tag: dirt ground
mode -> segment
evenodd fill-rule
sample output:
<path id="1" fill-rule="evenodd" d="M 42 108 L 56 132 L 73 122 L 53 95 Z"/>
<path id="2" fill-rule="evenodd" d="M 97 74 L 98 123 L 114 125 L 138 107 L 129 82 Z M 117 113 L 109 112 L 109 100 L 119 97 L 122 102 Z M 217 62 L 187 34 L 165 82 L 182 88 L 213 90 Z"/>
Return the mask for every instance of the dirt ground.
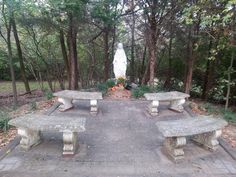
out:
<path id="1" fill-rule="evenodd" d="M 233 147 L 236 148 L 236 125 L 234 124 L 229 124 L 228 126 L 223 129 L 222 137 Z M 190 105 L 191 108 L 194 113 L 200 114 L 202 115 L 207 114 L 206 110 L 204 108 L 200 107 L 199 106 L 199 102 L 194 102 L 192 101 Z"/>
<path id="2" fill-rule="evenodd" d="M 55 99 L 48 100 L 44 100 L 42 97 L 38 98 L 33 97 L 34 98 L 37 100 L 40 100 L 41 98 L 41 101 L 35 102 L 34 106 L 33 107 L 31 102 L 30 104 L 30 98 L 32 99 L 32 96 L 32 95 L 29 97 L 26 96 L 19 98 L 19 103 L 27 103 L 29 104 L 25 104 L 17 109 L 8 113 L 11 118 L 13 118 L 24 115 L 25 114 L 34 112 L 35 113 L 40 113 L 44 112 L 54 104 L 55 100 Z M 14 139 L 17 133 L 17 131 L 16 129 L 12 127 L 6 132 L 1 132 L 0 130 L 0 149 L 5 146 L 11 141 Z M 5 100 L 1 99 L 2 104 L 3 102 L 8 103 L 9 99 Z M 6 104 L 5 107 L 6 109 Z"/>

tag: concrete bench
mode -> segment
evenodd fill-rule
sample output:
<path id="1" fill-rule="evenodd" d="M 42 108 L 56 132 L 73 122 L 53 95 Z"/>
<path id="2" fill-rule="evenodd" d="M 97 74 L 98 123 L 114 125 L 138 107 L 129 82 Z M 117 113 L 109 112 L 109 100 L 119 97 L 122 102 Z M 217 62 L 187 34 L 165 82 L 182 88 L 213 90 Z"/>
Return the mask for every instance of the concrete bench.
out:
<path id="1" fill-rule="evenodd" d="M 85 124 L 86 120 L 85 118 L 63 117 L 48 116 L 46 115 L 30 114 L 32 115 L 28 115 L 21 117 L 16 118 L 9 121 L 9 124 L 18 128 L 18 133 L 22 138 L 20 142 L 21 147 L 26 150 L 30 149 L 33 145 L 36 145 L 40 143 L 40 132 L 43 131 L 51 131 L 62 132 L 63 134 L 63 155 L 72 155 L 75 153 L 77 145 L 77 133 L 80 132 L 84 132 L 85 130 Z"/>
<path id="2" fill-rule="evenodd" d="M 58 97 L 58 101 L 62 103 L 65 106 L 59 111 L 65 111 L 69 109 L 73 108 L 72 100 L 80 100 L 78 99 L 85 100 L 90 100 L 90 113 L 93 114 L 97 114 L 98 109 L 97 106 L 97 100 L 103 99 L 102 97 L 102 93 L 98 92 L 83 92 L 68 90 L 64 90 L 54 93 L 53 95 Z"/>
<path id="3" fill-rule="evenodd" d="M 183 105 L 185 102 L 185 98 L 187 98 L 191 96 L 189 95 L 181 92 L 175 91 L 171 91 L 173 92 L 169 92 L 153 93 L 145 93 L 144 95 L 147 100 L 151 100 L 152 101 L 148 108 L 149 113 L 153 116 L 159 115 L 158 114 L 158 110 L 159 102 L 162 101 L 170 101 L 170 105 L 169 109 L 179 112 L 183 112 Z"/>
<path id="4" fill-rule="evenodd" d="M 218 142 L 217 138 L 220 137 L 221 133 L 222 133 L 221 129 L 227 125 L 227 122 L 225 120 L 221 119 L 212 118 L 211 116 L 199 116 L 195 118 L 190 118 L 178 120 L 168 121 L 161 121 L 156 123 L 157 126 L 159 130 L 163 135 L 165 137 L 164 144 L 164 148 L 168 155 L 174 159 L 174 160 L 178 160 L 184 158 L 184 153 L 183 148 L 186 144 L 186 137 L 191 136 L 191 139 L 201 145 L 202 145 L 208 149 L 213 151 L 217 149 L 219 143 Z"/>

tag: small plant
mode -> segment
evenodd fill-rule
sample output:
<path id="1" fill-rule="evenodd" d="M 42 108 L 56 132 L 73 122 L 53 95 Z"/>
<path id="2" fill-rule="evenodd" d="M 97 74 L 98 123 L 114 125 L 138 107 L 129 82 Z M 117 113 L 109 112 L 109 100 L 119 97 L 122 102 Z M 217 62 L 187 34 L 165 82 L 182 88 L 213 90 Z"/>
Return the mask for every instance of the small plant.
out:
<path id="1" fill-rule="evenodd" d="M 102 92 L 104 94 L 107 92 L 108 88 L 107 84 L 105 83 L 101 83 L 97 84 L 97 86 L 98 90 Z"/>
<path id="2" fill-rule="evenodd" d="M 10 119 L 7 113 L 4 112 L 0 110 L 0 131 L 6 132 L 8 130 L 10 126 L 9 127 L 8 123 Z"/>
<path id="3" fill-rule="evenodd" d="M 125 85 L 125 78 L 121 77 L 120 76 L 117 80 L 117 84 Z"/>
<path id="4" fill-rule="evenodd" d="M 230 122 L 236 123 L 236 113 L 231 110 L 230 109 L 226 110 L 223 108 L 222 107 L 221 112 L 224 118 L 225 119 Z"/>
<path id="5" fill-rule="evenodd" d="M 37 107 L 36 101 L 34 101 L 30 103 L 30 109 L 34 111 L 35 109 L 36 111 Z"/>
<path id="6" fill-rule="evenodd" d="M 134 98 L 138 98 L 142 97 L 145 93 L 151 92 L 151 88 L 149 86 L 145 85 L 140 85 L 142 86 L 138 87 L 137 88 L 132 90 L 132 95 Z"/>
<path id="7" fill-rule="evenodd" d="M 44 95 L 47 99 L 48 100 L 52 99 L 53 97 L 53 93 L 49 90 L 45 89 L 47 90 L 44 90 Z"/>
<path id="8" fill-rule="evenodd" d="M 114 81 L 110 79 L 106 81 L 106 84 L 108 88 L 110 88 L 116 85 L 115 82 L 116 81 Z"/>

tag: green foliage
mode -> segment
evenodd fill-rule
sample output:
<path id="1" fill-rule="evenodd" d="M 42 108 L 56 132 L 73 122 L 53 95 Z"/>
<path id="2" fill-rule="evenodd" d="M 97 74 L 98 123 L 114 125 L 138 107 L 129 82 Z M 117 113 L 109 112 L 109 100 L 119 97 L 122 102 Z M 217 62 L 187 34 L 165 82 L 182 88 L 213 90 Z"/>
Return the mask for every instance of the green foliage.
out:
<path id="1" fill-rule="evenodd" d="M 116 85 L 115 82 L 116 81 L 114 81 L 110 79 L 106 81 L 106 84 L 108 88 L 110 88 Z"/>
<path id="2" fill-rule="evenodd" d="M 47 89 L 45 89 L 43 93 L 44 93 L 44 95 L 47 99 L 48 100 L 52 99 L 53 98 L 53 94 L 52 91 L 51 91 Z"/>
<path id="3" fill-rule="evenodd" d="M 192 84 L 191 92 L 191 96 L 198 97 L 200 97 L 202 94 L 202 90 L 201 86 L 196 84 Z"/>
<path id="4" fill-rule="evenodd" d="M 236 123 L 236 113 L 229 109 L 228 110 L 222 109 L 221 112 L 223 114 L 224 118 L 225 119 L 230 122 Z"/>
<path id="5" fill-rule="evenodd" d="M 37 106 L 36 101 L 34 101 L 30 103 L 30 109 L 33 111 L 37 109 Z"/>
<path id="6" fill-rule="evenodd" d="M 97 89 L 104 94 L 106 94 L 108 89 L 108 87 L 106 83 L 101 83 L 97 84 Z"/>
<path id="7" fill-rule="evenodd" d="M 136 98 L 140 98 L 141 97 L 146 93 L 147 93 L 151 92 L 151 88 L 149 86 L 145 85 L 141 85 L 141 86 L 136 88 L 131 91 L 133 92 L 131 92 L 133 97 Z"/>
<path id="8" fill-rule="evenodd" d="M 110 79 L 108 80 L 104 83 L 101 83 L 97 84 L 97 89 L 103 93 L 104 94 L 106 94 L 109 88 L 110 88 L 116 85 L 114 81 Z"/>
<path id="9" fill-rule="evenodd" d="M 125 79 L 121 77 L 117 79 L 117 84 L 121 84 L 124 85 L 125 83 Z"/>
<path id="10" fill-rule="evenodd" d="M 10 126 L 9 127 L 8 123 L 10 119 L 7 113 L 3 111 L 0 110 L 0 131 L 6 132 L 9 128 Z"/>
<path id="11" fill-rule="evenodd" d="M 218 106 L 216 106 L 210 103 L 203 103 L 205 104 L 201 104 L 200 107 L 201 108 L 205 109 L 209 114 L 213 114 L 222 115 L 224 119 L 230 122 L 236 123 L 236 113 L 234 112 L 230 109 L 225 110 L 225 108 Z"/>

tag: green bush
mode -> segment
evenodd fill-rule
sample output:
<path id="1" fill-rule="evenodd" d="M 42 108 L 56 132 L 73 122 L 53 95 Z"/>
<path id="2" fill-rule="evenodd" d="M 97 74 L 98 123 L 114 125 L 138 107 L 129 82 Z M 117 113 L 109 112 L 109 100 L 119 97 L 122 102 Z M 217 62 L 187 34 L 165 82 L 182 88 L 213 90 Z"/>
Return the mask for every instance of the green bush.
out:
<path id="1" fill-rule="evenodd" d="M 9 129 L 10 125 L 9 127 L 8 123 L 10 119 L 7 113 L 4 112 L 0 110 L 0 131 L 3 131 L 5 132 Z"/>
<path id="2" fill-rule="evenodd" d="M 110 79 L 106 81 L 106 84 L 108 88 L 110 88 L 116 85 L 115 82 L 116 81 L 114 81 Z"/>
<path id="3" fill-rule="evenodd" d="M 97 86 L 98 90 L 102 92 L 104 94 L 107 92 L 108 88 L 107 84 L 105 83 L 101 83 L 97 84 Z"/>
<path id="4" fill-rule="evenodd" d="M 141 85 L 141 86 L 136 88 L 132 90 L 132 95 L 134 98 L 138 98 L 142 97 L 145 93 L 151 92 L 151 88 L 149 86 L 145 85 Z"/>
<path id="5" fill-rule="evenodd" d="M 52 99 L 53 98 L 53 94 L 50 90 L 46 89 L 45 91 L 44 89 L 44 95 L 47 99 L 48 100 Z"/>
<path id="6" fill-rule="evenodd" d="M 117 84 L 123 84 L 124 86 L 125 82 L 125 79 L 122 77 L 121 77 L 117 79 Z"/>
<path id="7" fill-rule="evenodd" d="M 236 113 L 229 109 L 230 110 L 221 109 L 221 112 L 224 118 L 225 119 L 230 122 L 236 123 Z"/>
<path id="8" fill-rule="evenodd" d="M 231 110 L 230 109 L 226 110 L 222 107 L 221 108 L 218 106 L 214 106 L 213 104 L 209 103 L 204 103 L 206 104 L 201 104 L 200 107 L 205 108 L 206 111 L 211 114 L 217 114 L 222 115 L 224 119 L 230 122 L 236 123 L 236 113 Z"/>

